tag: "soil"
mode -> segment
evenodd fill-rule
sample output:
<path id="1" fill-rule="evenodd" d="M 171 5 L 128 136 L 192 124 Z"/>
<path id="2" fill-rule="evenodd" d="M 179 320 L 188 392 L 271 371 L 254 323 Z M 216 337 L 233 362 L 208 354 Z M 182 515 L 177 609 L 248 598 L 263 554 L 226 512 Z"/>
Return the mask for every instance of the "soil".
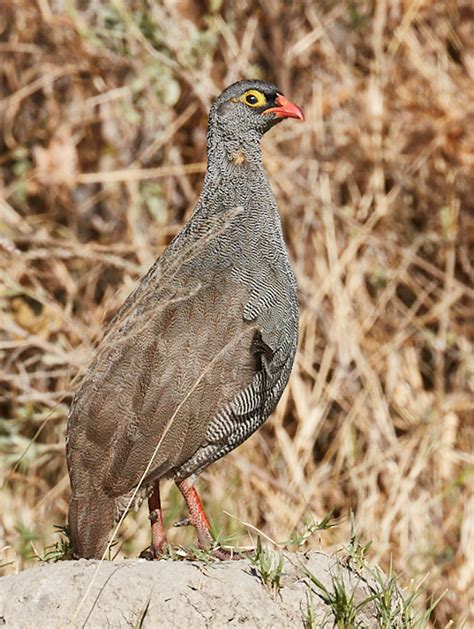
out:
<path id="1" fill-rule="evenodd" d="M 284 563 L 279 590 L 265 583 L 258 569 L 248 559 L 207 563 L 200 561 L 147 560 L 103 561 L 80 560 L 43 564 L 15 575 L 0 578 L 0 625 L 8 628 L 121 627 L 165 628 L 184 627 L 200 628 L 215 627 L 265 628 L 282 627 L 332 627 L 335 619 L 332 611 L 307 573 L 313 574 L 331 593 L 334 588 L 334 577 L 342 578 L 349 596 L 353 593 L 354 606 L 370 597 L 370 581 L 348 568 L 343 568 L 336 557 L 320 552 L 284 554 Z M 355 625 L 366 627 L 378 627 L 373 602 L 361 604 Z M 313 619 L 312 624 L 307 621 L 310 608 Z"/>

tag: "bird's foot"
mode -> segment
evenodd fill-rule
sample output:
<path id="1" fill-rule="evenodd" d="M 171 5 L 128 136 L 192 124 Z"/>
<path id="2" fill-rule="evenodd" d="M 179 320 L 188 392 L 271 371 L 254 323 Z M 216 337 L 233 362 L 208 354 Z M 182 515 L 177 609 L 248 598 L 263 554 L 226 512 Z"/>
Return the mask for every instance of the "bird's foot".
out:
<path id="1" fill-rule="evenodd" d="M 173 522 L 173 527 L 177 528 L 184 527 L 192 525 L 192 523 L 188 517 L 184 517 L 178 521 L 174 523 Z"/>
<path id="2" fill-rule="evenodd" d="M 244 555 L 233 549 L 228 549 L 221 547 L 211 534 L 210 525 L 196 490 L 192 484 L 187 480 L 176 483 L 184 498 L 189 510 L 189 516 L 182 519 L 174 524 L 175 527 L 180 527 L 192 525 L 195 529 L 197 533 L 198 542 L 197 547 L 206 555 L 216 559 L 225 561 L 243 559 Z"/>
<path id="3" fill-rule="evenodd" d="M 147 548 L 140 552 L 139 557 L 141 559 L 146 559 L 147 561 L 151 561 L 157 558 L 156 553 L 156 552 L 151 546 Z"/>
<path id="4" fill-rule="evenodd" d="M 245 559 L 245 555 L 238 551 L 233 549 L 229 549 L 218 546 L 210 549 L 211 556 L 221 561 L 240 560 Z"/>
<path id="5" fill-rule="evenodd" d="M 157 559 L 157 560 L 166 558 L 172 554 L 172 547 L 165 538 L 164 542 L 158 545 L 153 544 L 153 543 L 139 554 L 139 558 L 148 560 L 149 561 Z"/>

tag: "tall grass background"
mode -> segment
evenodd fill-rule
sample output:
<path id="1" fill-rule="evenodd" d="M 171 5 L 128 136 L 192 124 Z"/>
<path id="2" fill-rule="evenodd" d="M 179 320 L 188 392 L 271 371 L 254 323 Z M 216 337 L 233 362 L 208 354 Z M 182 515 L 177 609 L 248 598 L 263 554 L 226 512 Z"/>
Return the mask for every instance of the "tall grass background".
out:
<path id="1" fill-rule="evenodd" d="M 0 22 L 0 108 L 2 136 L 0 214 L 0 449 L 1 456 L 0 567 L 7 574 L 29 567 L 58 540 L 54 527 L 66 521 L 69 491 L 64 452 L 66 418 L 76 377 L 87 364 L 108 321 L 138 280 L 190 216 L 205 172 L 208 106 L 225 85 L 244 77 L 270 80 L 305 110 L 306 122 L 284 122 L 264 138 L 264 161 L 276 195 L 299 288 L 301 311 L 299 352 L 289 385 L 274 415 L 255 436 L 202 475 L 198 485 L 216 529 L 240 544 L 255 543 L 255 527 L 277 543 L 288 539 L 310 519 L 321 520 L 332 510 L 337 526 L 307 539 L 306 547 L 333 548 L 351 536 L 351 511 L 359 537 L 370 544 L 369 558 L 386 569 L 393 563 L 406 587 L 424 580 L 420 607 L 447 591 L 432 614 L 432 626 L 468 626 L 474 617 L 473 388 L 474 108 L 474 10 L 468 0 L 404 0 L 292 2 L 281 0 L 241 1 L 4 0 Z M 132 557 L 148 544 L 149 526 L 145 507 L 126 518 L 119 535 L 120 554 Z M 181 517 L 183 507 L 171 482 L 162 488 L 168 524 Z M 173 542 L 190 542 L 192 533 L 179 529 L 170 533 Z"/>

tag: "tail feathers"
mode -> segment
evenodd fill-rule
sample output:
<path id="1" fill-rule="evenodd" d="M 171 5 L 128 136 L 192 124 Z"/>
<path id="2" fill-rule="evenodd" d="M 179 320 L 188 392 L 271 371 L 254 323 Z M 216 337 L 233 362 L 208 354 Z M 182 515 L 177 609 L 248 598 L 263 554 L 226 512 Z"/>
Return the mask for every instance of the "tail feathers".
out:
<path id="1" fill-rule="evenodd" d="M 115 499 L 111 497 L 92 492 L 88 495 L 79 497 L 73 495 L 70 502 L 69 513 L 69 530 L 73 556 L 77 558 L 101 559 L 107 546 L 109 539 L 110 530 L 114 520 L 115 510 Z"/>

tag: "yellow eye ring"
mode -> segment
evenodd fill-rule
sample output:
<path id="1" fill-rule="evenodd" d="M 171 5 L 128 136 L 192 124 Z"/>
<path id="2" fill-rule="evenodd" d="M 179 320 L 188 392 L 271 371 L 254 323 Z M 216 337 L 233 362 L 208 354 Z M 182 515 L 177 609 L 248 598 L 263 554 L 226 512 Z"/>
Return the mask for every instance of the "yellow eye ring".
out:
<path id="1" fill-rule="evenodd" d="M 267 100 L 264 94 L 257 90 L 252 89 L 247 91 L 240 97 L 240 101 L 247 105 L 251 107 L 256 108 L 263 106 L 267 104 Z"/>

